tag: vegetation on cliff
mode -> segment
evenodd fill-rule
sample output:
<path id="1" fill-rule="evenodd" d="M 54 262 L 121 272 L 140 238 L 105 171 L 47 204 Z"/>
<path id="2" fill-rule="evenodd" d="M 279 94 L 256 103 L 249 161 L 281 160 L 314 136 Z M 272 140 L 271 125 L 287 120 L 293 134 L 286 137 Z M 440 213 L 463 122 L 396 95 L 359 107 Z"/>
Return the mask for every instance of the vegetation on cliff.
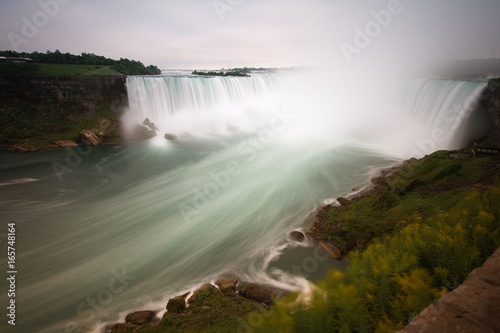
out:
<path id="1" fill-rule="evenodd" d="M 40 148 L 57 147 L 57 141 L 69 140 L 77 142 L 82 131 L 89 130 L 100 136 L 103 142 L 115 142 L 120 140 L 119 112 L 126 95 L 125 86 L 125 78 L 121 76 L 79 76 L 49 77 L 36 75 L 38 70 L 29 64 L 16 64 L 9 63 L 0 65 L 5 70 L 0 72 L 0 98 L 2 102 L 0 106 L 0 147 L 19 150 L 35 150 Z"/>
<path id="2" fill-rule="evenodd" d="M 145 66 L 142 62 L 125 58 L 121 58 L 117 60 L 112 59 L 90 53 L 83 53 L 80 55 L 75 55 L 68 53 L 62 53 L 58 50 L 53 52 L 49 51 L 45 53 L 34 52 L 30 53 L 25 52 L 5 51 L 0 51 L 0 56 L 9 57 L 19 57 L 32 59 L 34 64 L 67 65 L 65 66 L 41 66 L 40 74 L 51 75 L 67 75 L 90 74 L 95 74 L 95 69 L 106 69 L 106 73 L 98 73 L 101 74 L 113 74 L 136 75 L 154 75 L 161 74 L 161 70 L 157 67 L 153 65 Z M 86 72 L 88 70 L 91 72 Z"/>
<path id="3" fill-rule="evenodd" d="M 437 298 L 460 285 L 471 271 L 482 264 L 500 245 L 500 184 L 498 180 L 500 161 L 498 157 L 480 156 L 474 159 L 451 159 L 446 152 L 437 152 L 413 164 L 408 164 L 393 177 L 384 182 L 380 178 L 374 191 L 342 207 L 330 207 L 316 226 L 315 237 L 341 242 L 345 251 L 357 247 L 349 255 L 350 264 L 344 273 L 334 271 L 319 285 L 320 289 L 313 297 L 310 303 L 297 305 L 292 303 L 293 297 L 277 303 L 275 311 L 256 332 L 392 332 L 403 327 L 415 315 Z M 364 245 L 353 246 L 356 239 L 362 239 Z"/>
<path id="4" fill-rule="evenodd" d="M 251 75 L 248 75 L 249 71 L 245 69 L 241 69 L 243 70 L 234 70 L 223 72 L 225 71 L 198 71 L 196 70 L 191 73 L 193 75 L 214 76 L 231 76 L 244 77 L 248 77 Z"/>

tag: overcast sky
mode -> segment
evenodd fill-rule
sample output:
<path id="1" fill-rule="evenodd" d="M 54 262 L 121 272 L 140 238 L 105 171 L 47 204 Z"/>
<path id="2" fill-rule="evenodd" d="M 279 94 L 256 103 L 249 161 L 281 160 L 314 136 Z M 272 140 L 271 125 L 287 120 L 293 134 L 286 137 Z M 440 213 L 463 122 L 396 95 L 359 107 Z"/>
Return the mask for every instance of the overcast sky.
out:
<path id="1" fill-rule="evenodd" d="M 381 62 L 427 62 L 431 59 L 489 58 L 496 47 L 495 57 L 500 57 L 500 0 L 399 0 L 373 0 L 118 0 L 0 0 L 0 50 L 15 49 L 22 51 L 37 51 L 56 50 L 78 54 L 84 52 L 93 53 L 116 59 L 121 57 L 138 60 L 164 68 L 214 68 L 247 66 L 272 67 L 309 65 L 334 66 L 354 66 L 362 63 L 376 66 Z"/>

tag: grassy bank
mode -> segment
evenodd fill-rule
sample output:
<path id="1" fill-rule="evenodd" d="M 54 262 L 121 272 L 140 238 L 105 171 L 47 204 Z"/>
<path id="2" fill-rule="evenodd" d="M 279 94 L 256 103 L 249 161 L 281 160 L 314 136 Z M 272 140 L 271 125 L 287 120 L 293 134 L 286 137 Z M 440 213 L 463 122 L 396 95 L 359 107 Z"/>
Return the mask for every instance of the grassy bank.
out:
<path id="1" fill-rule="evenodd" d="M 344 252 L 363 247 L 370 239 L 384 235 L 404 226 L 411 220 L 415 218 L 425 219 L 434 216 L 439 212 L 456 206 L 458 202 L 462 200 L 466 190 L 474 186 L 484 186 L 493 182 L 495 175 L 499 172 L 496 168 L 497 160 L 488 156 L 479 156 L 475 158 L 450 158 L 450 153 L 446 151 L 439 151 L 420 160 L 415 160 L 405 163 L 403 167 L 398 168 L 372 180 L 374 186 L 368 194 L 349 200 L 342 200 L 343 205 L 339 207 L 325 207 L 311 231 L 314 238 L 330 242 L 338 247 Z"/>
<path id="2" fill-rule="evenodd" d="M 220 291 L 214 288 L 207 288 L 196 293 L 196 302 L 192 303 L 187 309 L 179 313 L 166 313 L 160 322 L 152 324 L 147 324 L 142 327 L 134 325 L 125 324 L 117 325 L 110 331 L 113 333 L 129 333 L 133 332 L 148 333 L 190 333 L 194 332 L 203 333 L 239 332 L 243 326 L 248 325 L 244 320 L 245 316 L 256 312 L 260 319 L 263 313 L 269 313 L 263 305 L 245 298 L 234 293 L 233 291 L 225 290 Z"/>
<path id="3" fill-rule="evenodd" d="M 39 70 L 41 75 L 48 76 L 63 76 L 86 75 L 123 75 L 117 71 L 110 66 L 79 65 L 67 64 L 25 64 L 28 66 L 39 66 Z"/>
<path id="4" fill-rule="evenodd" d="M 171 332 L 284 332 L 302 333 L 311 332 L 375 332 L 380 333 L 393 332 L 404 327 L 410 319 L 435 300 L 461 284 L 472 270 L 482 264 L 500 245 L 500 156 L 478 156 L 471 158 L 464 154 L 452 159 L 449 152 L 439 151 L 422 159 L 405 163 L 403 167 L 392 168 L 373 180 L 375 185 L 370 191 L 354 199 L 342 200 L 343 206 L 322 208 L 315 224 L 314 236 L 342 247 L 350 263 L 345 272 L 332 271 L 326 279 L 318 284 L 318 288 L 308 303 L 297 302 L 297 295 L 292 294 L 276 302 L 269 312 L 237 295 L 228 295 L 208 290 L 203 293 L 203 302 L 194 305 L 181 314 L 166 314 L 160 322 L 148 327 L 123 327 L 112 332 L 166 333 Z"/>
<path id="5" fill-rule="evenodd" d="M 499 157 L 481 156 L 473 158 L 451 159 L 448 152 L 441 151 L 410 164 L 406 164 L 398 173 L 379 178 L 374 181 L 377 185 L 371 192 L 340 207 L 330 207 L 324 210 L 315 226 L 314 237 L 335 243 L 346 251 L 352 250 L 348 256 L 350 263 L 345 273 L 333 272 L 319 285 L 320 289 L 309 304 L 293 305 L 294 296 L 277 304 L 272 316 L 261 326 L 257 328 L 256 332 L 393 332 L 403 327 L 415 315 L 437 298 L 460 285 L 471 271 L 482 264 L 500 245 L 500 161 Z"/>

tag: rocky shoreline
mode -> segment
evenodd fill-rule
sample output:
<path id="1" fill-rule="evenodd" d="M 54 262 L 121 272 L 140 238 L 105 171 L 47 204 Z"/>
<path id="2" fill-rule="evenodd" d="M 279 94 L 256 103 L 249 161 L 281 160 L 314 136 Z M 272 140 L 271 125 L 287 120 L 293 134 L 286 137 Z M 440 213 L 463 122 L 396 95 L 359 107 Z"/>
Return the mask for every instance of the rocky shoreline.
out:
<path id="1" fill-rule="evenodd" d="M 328 253 L 334 258 L 339 259 L 345 254 L 356 248 L 362 248 L 370 240 L 361 238 L 356 240 L 356 242 L 352 242 L 342 245 L 335 241 L 325 239 L 324 225 L 329 213 L 334 210 L 341 210 L 348 206 L 365 198 L 371 196 L 376 195 L 387 189 L 389 182 L 395 180 L 399 173 L 405 169 L 411 167 L 418 159 L 411 158 L 386 169 L 381 170 L 379 175 L 370 180 L 370 185 L 361 191 L 354 192 L 353 194 L 336 198 L 332 204 L 324 205 L 318 208 L 313 222 L 306 234 L 316 241 Z M 341 225 L 337 224 L 328 233 L 335 233 L 339 238 L 343 239 L 345 235 Z"/>
<path id="2" fill-rule="evenodd" d="M 434 158 L 444 159 L 451 163 L 464 163 L 472 160 L 473 155 L 470 150 L 463 150 L 437 153 L 419 160 L 412 158 L 380 171 L 376 177 L 372 178 L 369 186 L 362 190 L 336 199 L 333 203 L 319 207 L 316 212 L 313 222 L 305 235 L 298 231 L 291 231 L 290 236 L 293 240 L 301 242 L 307 238 L 312 239 L 327 253 L 334 258 L 339 259 L 347 255 L 350 251 L 364 248 L 372 238 L 364 236 L 353 238 L 343 230 L 342 220 L 328 223 L 330 212 L 343 211 L 363 202 L 378 197 L 384 197 L 386 192 L 395 192 L 399 186 L 404 191 L 413 191 L 423 185 L 411 179 L 408 174 L 418 169 L 418 165 Z M 146 327 L 171 325 L 185 327 L 191 321 L 197 322 L 209 318 L 212 324 L 218 320 L 212 318 L 211 312 L 217 312 L 224 308 L 213 306 L 212 301 L 214 297 L 223 297 L 224 301 L 233 304 L 247 304 L 252 311 L 240 313 L 240 320 L 252 312 L 269 312 L 278 294 L 266 286 L 257 284 L 238 281 L 238 278 L 232 277 L 227 279 L 218 280 L 214 285 L 206 284 L 192 293 L 179 295 L 170 299 L 166 305 L 166 311 L 160 321 L 156 317 L 156 313 L 150 310 L 141 311 L 130 313 L 126 318 L 124 323 L 117 323 L 108 327 L 106 332 L 111 333 L 139 332 Z M 480 182 L 474 183 L 464 183 L 461 179 L 454 185 L 458 188 L 469 188 L 473 186 L 482 186 L 493 181 L 498 165 L 498 157 L 493 157 L 490 164 L 493 171 L 485 173 Z M 432 190 L 426 187 L 426 191 Z M 328 237 L 334 234 L 334 238 Z M 204 295 L 201 299 L 198 295 Z M 136 318 L 146 318 L 140 320 Z"/>
<path id="3" fill-rule="evenodd" d="M 233 328 L 241 327 L 244 316 L 253 312 L 265 313 L 270 310 L 273 302 L 278 296 L 275 291 L 265 286 L 254 283 L 245 283 L 234 277 L 219 279 L 213 284 L 205 284 L 194 291 L 173 297 L 166 304 L 166 311 L 160 320 L 156 317 L 157 312 L 150 310 L 143 310 L 130 313 L 126 315 L 124 323 L 118 323 L 109 325 L 104 332 L 112 333 L 140 332 L 144 329 L 160 326 L 174 326 L 180 329 L 188 330 L 191 324 L 197 325 L 200 320 L 209 324 L 213 325 L 215 321 L 219 321 L 223 318 L 228 322 L 220 323 Z"/>
<path id="4" fill-rule="evenodd" d="M 129 313 L 125 318 L 125 322 L 116 323 L 107 326 L 105 333 L 117 333 L 140 332 L 144 329 L 159 326 L 165 326 L 164 322 L 170 322 L 175 321 L 180 317 L 187 321 L 194 320 L 190 316 L 197 313 L 201 310 L 206 316 L 210 316 L 210 311 L 219 310 L 208 305 L 214 296 L 222 296 L 226 301 L 246 304 L 250 304 L 254 312 L 267 312 L 272 309 L 274 300 L 280 297 L 276 291 L 264 285 L 240 281 L 235 276 L 218 280 L 213 284 L 205 284 L 194 291 L 173 297 L 166 304 L 166 311 L 160 320 L 157 316 L 157 312 L 150 310 L 142 310 Z M 385 188 L 387 181 L 392 180 L 405 168 L 418 160 L 411 159 L 397 164 L 386 169 L 381 170 L 379 175 L 371 179 L 371 185 L 351 196 L 337 198 L 335 203 L 322 206 L 317 209 L 313 223 L 305 234 L 296 230 L 290 232 L 290 238 L 301 243 L 306 239 L 313 239 L 331 258 L 341 259 L 351 248 L 341 250 L 334 242 L 324 240 L 319 234 L 320 226 L 324 221 L 325 215 L 329 210 L 348 205 L 364 197 L 376 194 L 380 188 Z"/>

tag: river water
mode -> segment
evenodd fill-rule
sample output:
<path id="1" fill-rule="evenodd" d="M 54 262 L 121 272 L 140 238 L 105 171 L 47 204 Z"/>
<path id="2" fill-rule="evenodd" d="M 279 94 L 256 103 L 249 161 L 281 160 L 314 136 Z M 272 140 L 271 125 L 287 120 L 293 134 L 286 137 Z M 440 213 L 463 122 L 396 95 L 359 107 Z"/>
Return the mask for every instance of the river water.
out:
<path id="1" fill-rule="evenodd" d="M 476 100 L 484 83 L 417 80 L 389 96 L 380 91 L 369 93 L 360 102 L 359 95 L 344 95 L 351 87 L 335 86 L 337 93 L 311 84 L 311 78 L 286 75 L 262 75 L 249 78 L 195 77 L 183 74 L 154 77 L 128 77 L 129 107 L 123 115 L 124 131 L 147 117 L 159 128 L 158 137 L 147 141 L 96 147 L 72 148 L 23 154 L 1 152 L 0 209 L 3 221 L 15 221 L 17 230 L 17 330 L 24 332 L 99 332 L 106 323 L 122 319 L 127 312 L 144 309 L 161 310 L 169 298 L 225 274 L 235 274 L 243 280 L 264 283 L 283 290 L 307 290 L 310 286 L 305 278 L 318 280 L 331 268 L 343 269 L 343 263 L 320 256 L 312 243 L 301 244 L 290 239 L 290 230 L 307 230 L 311 212 L 327 200 L 362 188 L 377 171 L 410 156 L 428 153 L 426 149 L 450 148 L 461 120 L 466 119 L 463 106 L 471 99 Z M 431 133 L 437 128 L 454 135 L 436 140 Z M 178 135 L 178 140 L 168 141 L 163 138 L 165 131 Z M 0 233 L 5 244 L 6 227 Z M 2 268 L 7 263 L 2 256 Z"/>

